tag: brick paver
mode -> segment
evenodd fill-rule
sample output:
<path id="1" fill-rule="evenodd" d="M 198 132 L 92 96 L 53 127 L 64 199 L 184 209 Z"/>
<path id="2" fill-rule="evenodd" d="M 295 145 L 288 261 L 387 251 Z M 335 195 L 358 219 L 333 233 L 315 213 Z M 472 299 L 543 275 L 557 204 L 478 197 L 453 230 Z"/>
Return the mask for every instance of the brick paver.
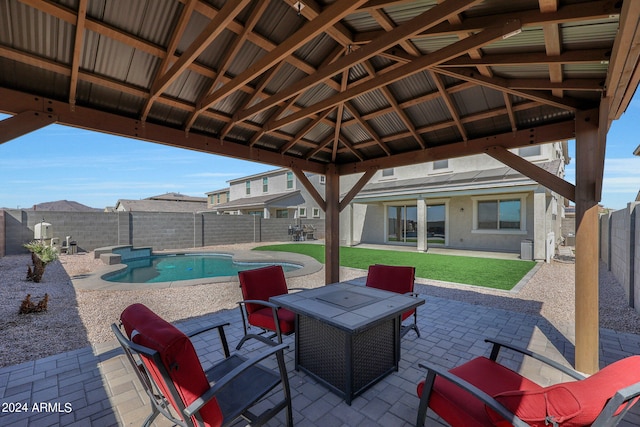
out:
<path id="1" fill-rule="evenodd" d="M 402 341 L 402 357 L 399 369 L 355 399 L 350 406 L 303 373 L 294 371 L 294 352 L 290 349 L 286 355 L 292 393 L 295 426 L 414 426 L 418 403 L 414 388 L 424 374 L 418 365 L 423 359 L 449 369 L 479 355 L 488 355 L 489 348 L 483 338 L 498 338 L 542 352 L 560 362 L 571 364 L 574 358 L 574 340 L 571 324 L 560 330 L 542 317 L 425 295 L 426 304 L 418 308 L 420 339 L 411 331 Z M 114 341 L 95 348 L 87 348 L 0 369 L 0 426 L 44 426 L 48 425 L 93 426 L 140 425 L 149 413 L 150 405 L 129 365 Z M 601 330 L 601 365 L 606 365 L 631 354 L 640 354 L 640 336 L 607 330 Z M 226 329 L 229 342 L 233 348 L 242 336 L 239 311 L 227 310 L 178 323 L 185 332 L 212 321 L 225 320 L 232 324 Z M 514 358 L 503 358 L 504 363 L 544 385 L 563 380 L 558 374 L 535 363 Z M 212 352 L 211 346 L 218 341 L 210 336 L 195 339 L 194 343 L 206 366 L 222 355 L 217 348 Z M 628 426 L 640 425 L 640 408 L 636 408 L 620 425 Z M 247 353 L 259 350 L 263 343 L 246 343 L 240 352 Z M 280 414 L 267 425 L 274 426 L 284 425 L 284 417 Z M 154 425 L 161 426 L 170 424 L 160 417 Z M 437 420 L 429 418 L 429 425 L 441 426 Z M 286 337 L 285 342 L 294 346 L 294 337 Z"/>

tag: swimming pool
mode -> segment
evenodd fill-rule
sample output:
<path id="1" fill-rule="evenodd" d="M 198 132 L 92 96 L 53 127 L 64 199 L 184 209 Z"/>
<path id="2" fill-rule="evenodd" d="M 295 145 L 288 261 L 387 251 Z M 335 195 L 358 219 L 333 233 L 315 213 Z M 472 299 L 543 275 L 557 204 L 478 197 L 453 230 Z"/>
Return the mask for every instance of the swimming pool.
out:
<path id="1" fill-rule="evenodd" d="M 169 282 L 227 276 L 236 276 L 239 271 L 253 269 L 275 264 L 282 266 L 285 272 L 299 269 L 303 266 L 291 263 L 257 262 L 234 262 L 231 255 L 221 254 L 176 254 L 156 255 L 121 262 L 127 265 L 126 269 L 104 275 L 102 279 L 110 282 L 125 283 L 148 283 Z"/>

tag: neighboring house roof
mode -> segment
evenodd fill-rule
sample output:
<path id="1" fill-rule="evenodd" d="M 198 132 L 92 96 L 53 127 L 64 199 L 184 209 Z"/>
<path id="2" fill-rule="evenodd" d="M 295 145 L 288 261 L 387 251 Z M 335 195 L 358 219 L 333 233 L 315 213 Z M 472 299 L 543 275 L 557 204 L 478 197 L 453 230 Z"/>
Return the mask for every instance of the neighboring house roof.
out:
<path id="1" fill-rule="evenodd" d="M 233 179 L 226 181 L 231 184 L 248 180 L 250 180 L 263 176 L 270 176 L 276 174 L 278 174 L 291 171 L 290 169 L 286 168 L 275 168 L 277 169 L 272 169 L 267 171 L 255 174 Z"/>
<path id="2" fill-rule="evenodd" d="M 169 201 L 190 202 L 206 202 L 206 197 L 196 197 L 192 196 L 184 195 L 180 193 L 170 192 L 172 193 L 167 193 L 160 195 L 148 197 L 146 200 L 162 200 Z"/>
<path id="3" fill-rule="evenodd" d="M 290 192 L 243 198 L 223 203 L 218 204 L 212 207 L 213 210 L 221 211 L 225 211 L 241 209 L 258 208 L 263 208 L 267 206 L 278 207 L 287 207 L 304 203 L 304 200 L 299 190 L 290 191 Z"/>
<path id="4" fill-rule="evenodd" d="M 473 189 L 485 189 L 499 187 L 506 187 L 514 185 L 538 184 L 508 166 L 500 168 L 438 175 L 407 179 L 388 180 L 369 184 L 362 189 L 354 201 L 364 201 L 370 198 L 385 196 L 414 194 L 422 192 L 426 193 L 448 191 L 457 191 Z M 555 175 L 559 173 L 562 163 L 560 159 L 536 164 L 541 168 Z"/>
<path id="5" fill-rule="evenodd" d="M 196 212 L 208 210 L 206 200 L 197 202 L 187 201 L 158 200 L 156 199 L 130 200 L 123 199 L 118 201 L 115 210 L 153 212 Z"/>
<path id="6" fill-rule="evenodd" d="M 47 202 L 41 203 L 34 205 L 31 210 L 40 211 L 64 211 L 83 212 L 87 212 L 102 211 L 101 209 L 93 208 L 74 201 L 61 200 L 59 201 Z"/>
<path id="7" fill-rule="evenodd" d="M 230 187 L 226 187 L 221 189 L 211 191 L 204 194 L 210 195 L 218 193 L 222 193 L 227 192 L 230 190 Z"/>

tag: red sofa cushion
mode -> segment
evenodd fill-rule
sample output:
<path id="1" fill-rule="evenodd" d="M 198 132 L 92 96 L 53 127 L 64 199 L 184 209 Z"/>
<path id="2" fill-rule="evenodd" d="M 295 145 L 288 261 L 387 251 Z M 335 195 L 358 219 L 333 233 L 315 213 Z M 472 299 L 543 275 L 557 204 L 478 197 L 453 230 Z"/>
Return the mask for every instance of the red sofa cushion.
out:
<path id="1" fill-rule="evenodd" d="M 249 314 L 249 324 L 272 331 L 276 331 L 272 310 L 269 306 L 264 308 L 253 312 L 254 313 Z M 277 314 L 281 333 L 286 335 L 294 332 L 295 326 L 295 314 L 289 310 L 284 308 L 278 308 Z"/>
<path id="2" fill-rule="evenodd" d="M 169 373 L 170 379 L 175 386 L 185 407 L 192 403 L 210 387 L 195 350 L 189 338 L 174 326 L 164 320 L 143 304 L 133 304 L 126 308 L 121 315 L 121 321 L 129 338 L 135 343 L 157 351 L 160 355 L 162 361 Z M 216 427 L 222 425 L 223 417 L 215 397 L 201 409 L 200 414 L 206 426 Z M 161 374 L 151 359 L 143 356 L 143 360 L 165 397 L 169 398 L 172 404 L 177 407 Z M 197 423 L 194 415 L 193 422 Z"/>
<path id="3" fill-rule="evenodd" d="M 430 400 L 429 407 L 453 427 L 490 427 L 494 425 L 485 408 L 483 402 L 475 398 L 469 393 L 457 386 L 438 376 L 435 381 L 433 390 Z M 450 370 L 450 372 L 492 395 L 511 390 L 532 390 L 540 387 L 540 386 L 509 369 L 484 357 L 479 357 Z M 418 384 L 418 396 L 422 396 L 424 381 Z"/>
<path id="4" fill-rule="evenodd" d="M 545 426 L 545 417 L 551 416 L 564 427 L 578 427 L 591 425 L 595 420 L 609 400 L 617 391 L 640 381 L 640 356 L 632 356 L 611 364 L 584 380 L 567 382 L 535 390 L 519 390 L 497 393 L 494 397 L 507 408 L 524 421 L 533 426 Z M 496 426 L 507 426 L 511 425 L 488 407 L 487 411 Z"/>

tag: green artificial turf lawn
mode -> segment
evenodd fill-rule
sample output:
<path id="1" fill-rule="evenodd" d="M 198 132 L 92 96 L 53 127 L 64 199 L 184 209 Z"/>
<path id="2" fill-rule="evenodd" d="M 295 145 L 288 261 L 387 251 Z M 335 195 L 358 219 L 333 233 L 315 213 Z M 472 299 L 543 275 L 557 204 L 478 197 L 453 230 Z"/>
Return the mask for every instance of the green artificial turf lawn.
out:
<path id="1" fill-rule="evenodd" d="M 416 272 L 416 277 L 451 282 L 474 285 L 498 289 L 510 290 L 533 268 L 535 262 L 527 261 L 445 255 L 413 252 L 359 248 L 340 247 L 340 266 L 357 268 L 366 270 L 370 264 L 407 265 L 415 266 Z M 310 256 L 324 264 L 325 260 L 325 245 L 297 243 L 288 244 L 270 245 L 257 247 L 253 250 L 293 252 Z"/>

